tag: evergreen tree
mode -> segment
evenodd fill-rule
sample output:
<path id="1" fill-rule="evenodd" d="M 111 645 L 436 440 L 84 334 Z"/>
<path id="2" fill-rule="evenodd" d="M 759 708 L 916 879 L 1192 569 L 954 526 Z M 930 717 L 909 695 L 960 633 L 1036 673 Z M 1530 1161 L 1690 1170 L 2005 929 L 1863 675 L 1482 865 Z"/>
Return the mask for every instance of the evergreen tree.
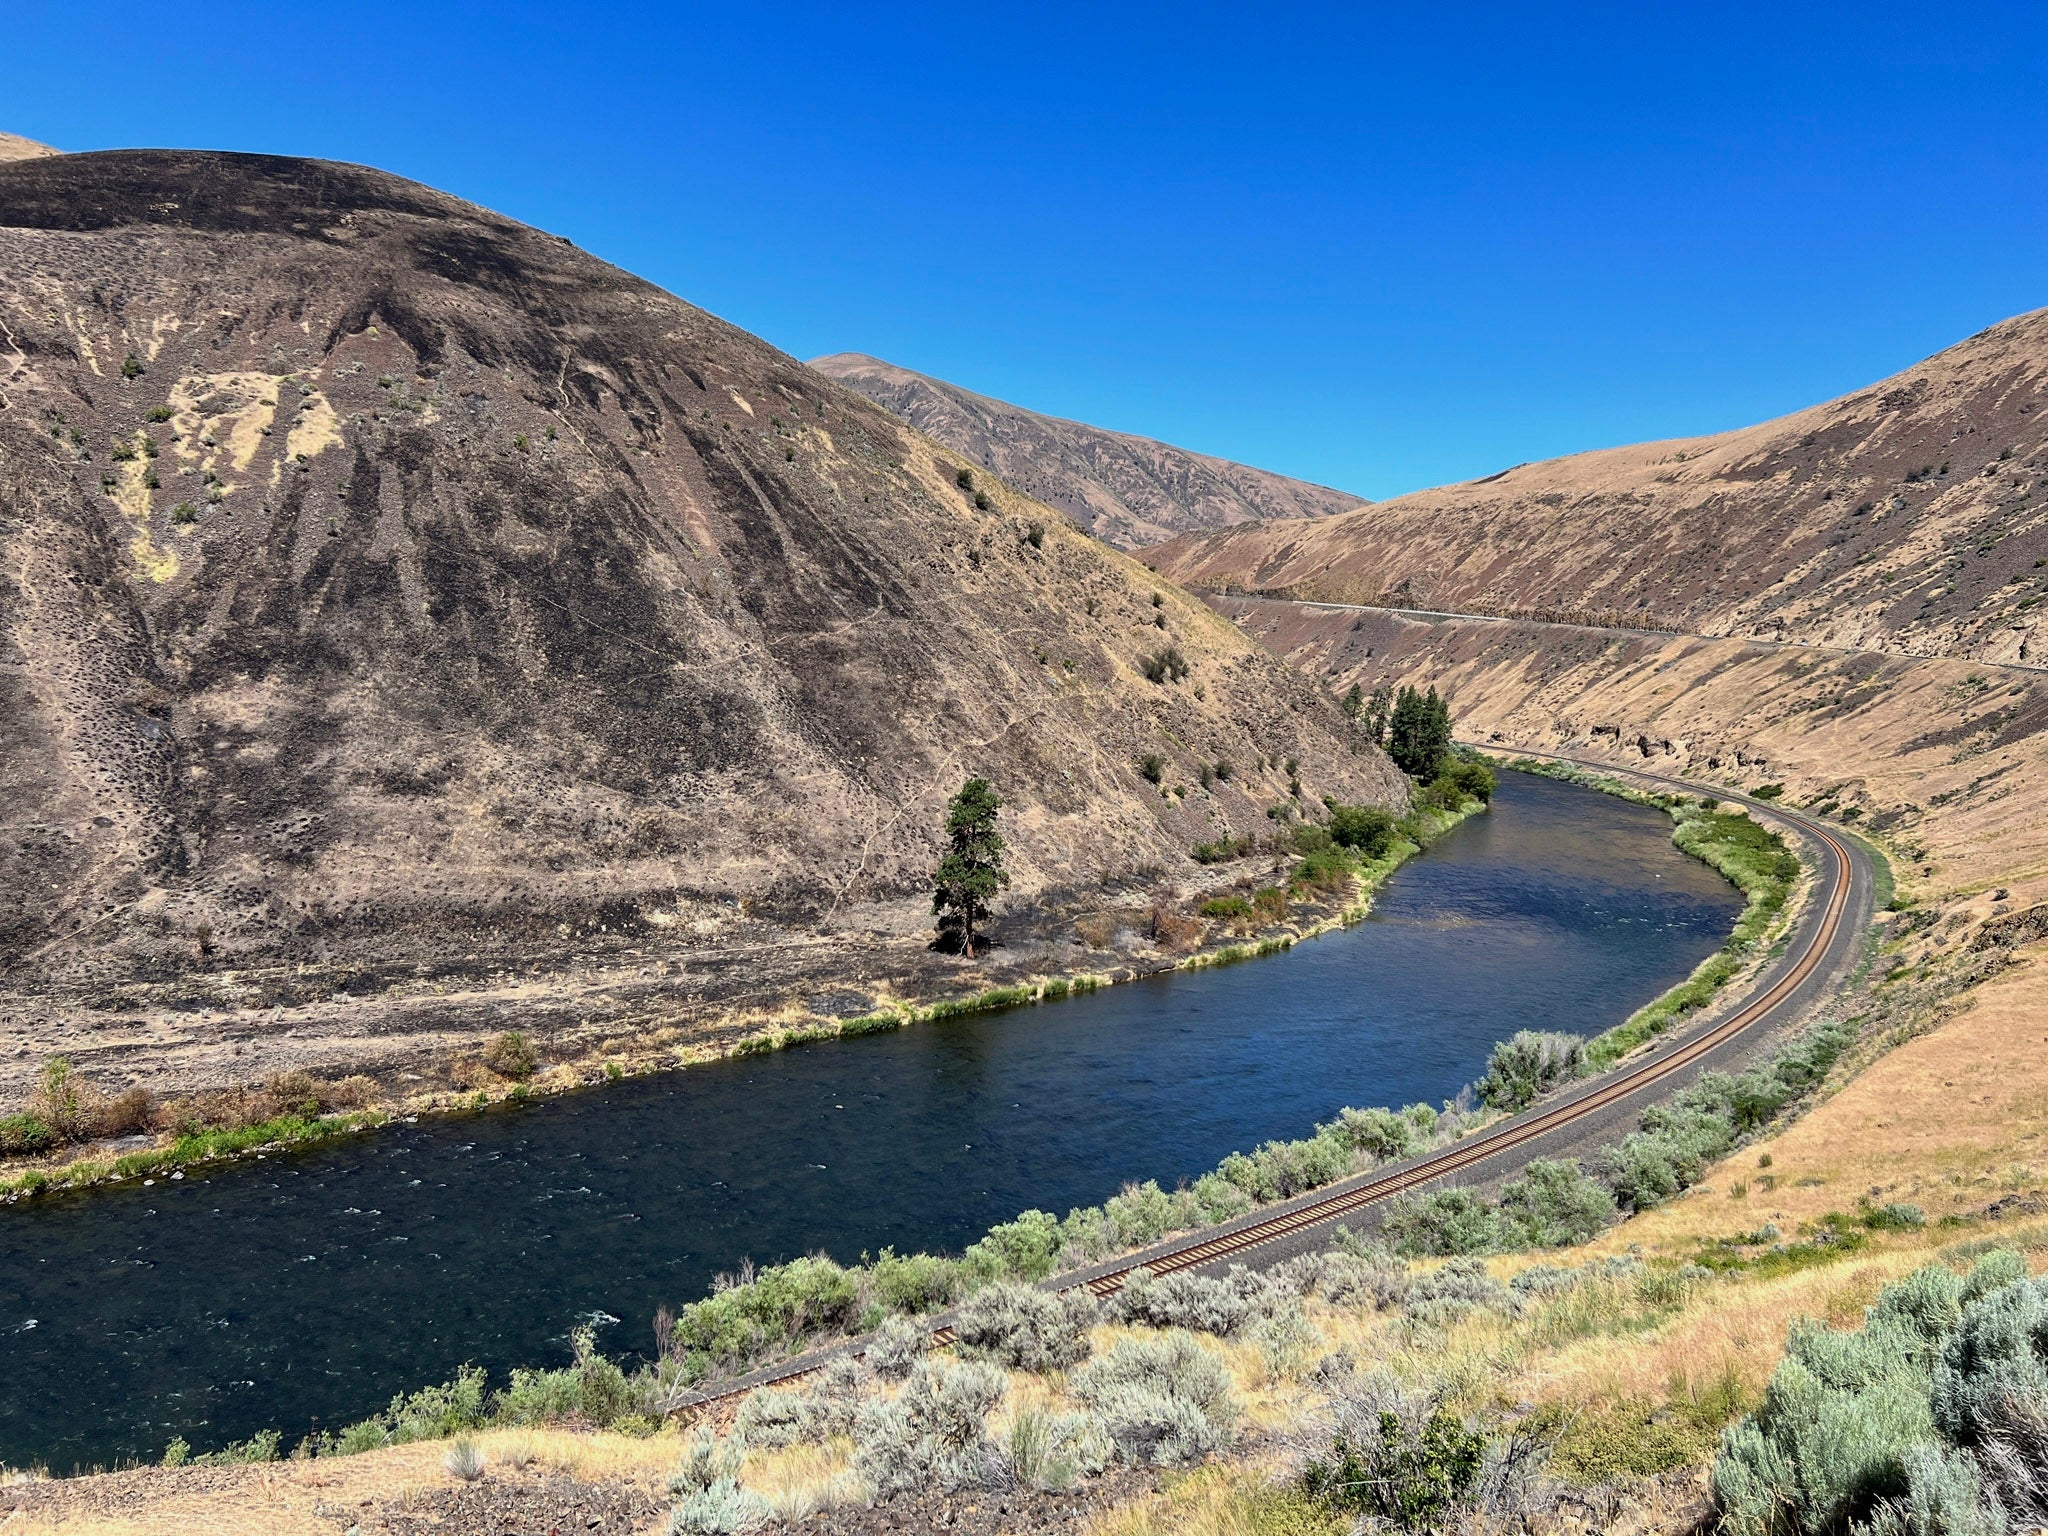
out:
<path id="1" fill-rule="evenodd" d="M 1396 765 L 1406 774 L 1425 782 L 1435 779 L 1450 754 L 1451 736 L 1448 708 L 1433 686 L 1426 695 L 1404 685 L 1396 697 L 1390 719 L 1386 748 Z"/>
<path id="2" fill-rule="evenodd" d="M 1424 778 L 1433 779 L 1438 775 L 1451 755 L 1452 743 L 1451 724 L 1447 703 L 1432 685 L 1424 701 L 1425 714 L 1424 747 L 1429 766 Z"/>
<path id="3" fill-rule="evenodd" d="M 933 912 L 940 917 L 941 935 L 957 927 L 963 955 L 973 957 L 976 925 L 987 921 L 993 896 L 1011 883 L 1003 862 L 1006 844 L 996 829 L 996 815 L 1002 804 L 989 782 L 979 777 L 967 780 L 950 802 L 946 827 L 950 845 L 934 871 Z"/>
<path id="4" fill-rule="evenodd" d="M 1386 743 L 1393 705 L 1394 693 L 1391 684 L 1381 683 L 1374 691 L 1364 711 L 1364 728 L 1368 738 L 1373 745 L 1383 747 Z"/>
<path id="5" fill-rule="evenodd" d="M 1366 703 L 1361 685 L 1354 682 L 1344 697 L 1341 706 L 1345 714 L 1354 722 L 1358 721 Z"/>

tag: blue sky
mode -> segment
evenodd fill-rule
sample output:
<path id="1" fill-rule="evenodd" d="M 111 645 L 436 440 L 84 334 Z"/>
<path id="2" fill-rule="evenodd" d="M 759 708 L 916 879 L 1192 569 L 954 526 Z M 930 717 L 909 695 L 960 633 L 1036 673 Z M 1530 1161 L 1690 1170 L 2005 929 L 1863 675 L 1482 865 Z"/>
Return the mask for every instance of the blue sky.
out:
<path id="1" fill-rule="evenodd" d="M 1058 6 L 682 5 L 211 5 L 195 10 L 11 0 L 0 126 L 72 150 L 172 143 L 373 162 L 558 232 L 801 355 L 861 350 L 1039 409 L 1146 434 L 1378 497 L 1580 448 L 1734 427 L 1858 387 L 2005 316 L 2048 302 L 2048 5 Z"/>

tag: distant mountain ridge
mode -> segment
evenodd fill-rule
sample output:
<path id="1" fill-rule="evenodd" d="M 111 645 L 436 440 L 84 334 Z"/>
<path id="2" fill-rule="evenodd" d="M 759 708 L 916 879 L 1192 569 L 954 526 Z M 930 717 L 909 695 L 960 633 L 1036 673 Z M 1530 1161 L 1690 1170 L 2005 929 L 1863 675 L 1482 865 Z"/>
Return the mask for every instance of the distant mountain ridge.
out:
<path id="1" fill-rule="evenodd" d="M 1066 513 L 1082 529 L 1119 548 L 1136 549 L 1185 533 L 1201 533 L 1247 523 L 1314 518 L 1359 508 L 1365 498 L 1141 437 L 1044 415 L 855 352 L 814 358 L 809 365 L 880 405 L 948 448 L 984 466 L 1010 485 Z"/>
<path id="2" fill-rule="evenodd" d="M 1146 558 L 1174 580 L 1200 587 L 1281 597 L 1588 622 L 2039 665 L 2045 652 L 2035 638 L 2048 584 L 2048 309 L 2001 322 L 1884 381 L 1775 420 L 1722 434 L 1595 451 L 1516 467 L 1480 480 L 1417 492 L 1312 524 L 1249 526 L 1178 538 Z"/>

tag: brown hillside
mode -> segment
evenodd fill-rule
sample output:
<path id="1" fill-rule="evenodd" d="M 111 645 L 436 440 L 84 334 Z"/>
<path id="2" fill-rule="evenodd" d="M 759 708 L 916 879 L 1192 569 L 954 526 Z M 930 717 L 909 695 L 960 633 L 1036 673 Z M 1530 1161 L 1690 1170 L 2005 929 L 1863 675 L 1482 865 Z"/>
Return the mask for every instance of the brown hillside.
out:
<path id="1" fill-rule="evenodd" d="M 1081 528 L 1120 548 L 1133 549 L 1185 532 L 1216 529 L 1252 521 L 1320 517 L 1362 505 L 1356 496 L 1146 439 L 1035 413 L 860 354 L 846 353 L 814 359 L 810 365 L 897 414 L 926 435 L 1067 515 Z"/>
<path id="2" fill-rule="evenodd" d="M 1388 801 L 1399 786 L 1383 757 L 1348 746 L 1329 702 L 1224 619 L 1000 485 L 985 511 L 954 484 L 955 460 L 894 418 L 750 336 L 541 232 L 371 169 L 269 157 L 154 151 L 67 155 L 0 166 L 0 987 L 127 1007 L 255 1006 L 308 964 L 354 995 L 445 964 L 546 974 L 608 945 L 717 947 L 735 921 L 812 926 L 885 910 L 880 926 L 916 930 L 945 798 L 969 772 L 989 775 L 1006 795 L 1019 898 L 1189 864 L 1194 841 L 1260 829 L 1295 756 L 1313 792 Z M 1182 772 L 1227 757 L 1242 771 L 1215 792 L 1167 803 L 1133 763 L 1156 750 Z M 1184 682 L 1148 683 L 1141 660 L 1171 645 L 1191 664 Z M 22 1004 L 21 1055 L 51 1048 L 40 1005 Z"/>
<path id="3" fill-rule="evenodd" d="M 1875 387 L 1759 426 L 1716 436 L 1614 449 L 1517 467 L 1485 480 L 1412 494 L 1315 523 L 1252 527 L 1177 539 L 1145 556 L 1176 579 L 1209 588 L 1400 607 L 1546 617 L 1994 660 L 2038 659 L 2034 611 L 2048 584 L 2048 310 L 2001 323 Z"/>
<path id="4" fill-rule="evenodd" d="M 17 135 L 0 132 L 0 162 L 6 162 L 55 156 L 60 152 L 50 147 Z"/>

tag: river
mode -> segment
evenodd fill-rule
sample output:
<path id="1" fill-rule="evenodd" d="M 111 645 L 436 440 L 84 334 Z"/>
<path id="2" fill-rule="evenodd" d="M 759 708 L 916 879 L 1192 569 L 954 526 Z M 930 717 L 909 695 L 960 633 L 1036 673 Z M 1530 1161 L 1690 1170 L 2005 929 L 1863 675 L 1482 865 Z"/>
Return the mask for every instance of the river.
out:
<path id="1" fill-rule="evenodd" d="M 1741 906 L 1733 887 L 1672 847 L 1665 815 L 1580 787 L 1508 772 L 1491 813 L 1468 820 L 1392 878 L 1366 922 L 1266 959 L 1142 981 L 1067 1000 L 708 1065 L 479 1116 L 417 1122 L 300 1153 L 275 1154 L 155 1183 L 48 1197 L 0 1212 L 0 1465 L 71 1469 L 157 1455 L 175 1434 L 203 1450 L 266 1428 L 335 1427 L 379 1409 L 392 1393 L 449 1377 L 458 1365 L 560 1364 L 577 1320 L 619 1318 L 599 1335 L 607 1351 L 644 1351 L 655 1309 L 700 1297 L 716 1272 L 820 1250 L 846 1261 L 880 1248 L 954 1250 L 1020 1210 L 1097 1203 L 1130 1178 L 1174 1184 L 1268 1138 L 1304 1136 L 1341 1106 L 1439 1102 L 1479 1075 L 1491 1044 L 1519 1028 L 1603 1030 L 1679 979 L 1722 942 Z"/>

